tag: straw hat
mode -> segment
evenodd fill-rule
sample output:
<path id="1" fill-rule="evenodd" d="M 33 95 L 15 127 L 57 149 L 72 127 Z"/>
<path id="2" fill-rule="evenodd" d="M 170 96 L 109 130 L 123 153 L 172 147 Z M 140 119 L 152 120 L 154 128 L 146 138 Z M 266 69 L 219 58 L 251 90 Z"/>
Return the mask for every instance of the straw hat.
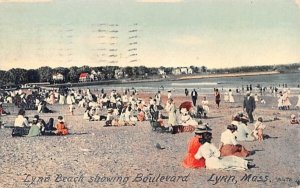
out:
<path id="1" fill-rule="evenodd" d="M 211 133 L 212 131 L 212 129 L 211 128 L 206 125 L 208 124 L 203 124 L 205 125 L 198 125 L 196 129 L 195 130 L 195 134 L 200 134 L 208 132 Z"/>

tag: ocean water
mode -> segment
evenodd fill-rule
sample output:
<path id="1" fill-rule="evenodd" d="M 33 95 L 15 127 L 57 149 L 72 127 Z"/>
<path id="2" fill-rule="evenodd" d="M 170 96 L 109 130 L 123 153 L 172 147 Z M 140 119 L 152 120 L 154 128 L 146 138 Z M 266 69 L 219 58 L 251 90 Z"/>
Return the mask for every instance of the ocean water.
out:
<path id="1" fill-rule="evenodd" d="M 165 90 L 183 90 L 186 88 L 190 90 L 195 89 L 204 93 L 211 93 L 216 87 L 220 90 L 226 90 L 231 89 L 235 91 L 237 89 L 241 90 L 243 86 L 246 91 L 246 86 L 252 85 L 253 90 L 258 90 L 257 87 L 258 85 L 268 88 L 272 86 L 283 90 L 283 85 L 285 85 L 292 90 L 300 90 L 300 73 L 291 73 L 289 74 L 282 74 L 266 75 L 252 76 L 234 77 L 216 78 L 194 79 L 190 80 L 170 81 L 155 82 L 139 83 L 129 83 L 109 85 L 93 86 L 88 86 L 92 89 L 94 88 L 101 89 L 99 88 L 110 89 L 115 89 L 119 90 L 127 88 L 134 88 L 138 90 L 146 91 Z"/>

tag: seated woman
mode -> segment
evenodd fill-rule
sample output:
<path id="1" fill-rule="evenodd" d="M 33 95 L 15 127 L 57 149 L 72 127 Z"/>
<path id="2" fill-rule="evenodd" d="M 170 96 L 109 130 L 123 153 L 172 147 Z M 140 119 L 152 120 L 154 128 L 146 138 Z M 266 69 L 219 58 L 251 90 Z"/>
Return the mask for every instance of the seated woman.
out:
<path id="1" fill-rule="evenodd" d="M 38 124 L 39 121 L 38 116 L 35 116 L 32 121 L 31 126 L 29 132 L 27 136 L 29 137 L 40 136 L 41 134 L 41 130 L 39 125 Z"/>
<path id="2" fill-rule="evenodd" d="M 41 133 L 44 135 L 55 135 L 56 128 L 54 126 L 54 120 L 53 118 L 49 118 L 49 121 L 45 124 L 44 131 Z"/>
<path id="3" fill-rule="evenodd" d="M 295 117 L 297 116 L 293 114 L 291 116 L 290 124 L 299 124 L 299 120 Z"/>
<path id="4" fill-rule="evenodd" d="M 186 168 L 204 168 L 205 166 L 205 159 L 202 157 L 201 156 L 198 160 L 194 157 L 198 150 L 201 146 L 199 139 L 202 138 L 202 134 L 208 130 L 212 130 L 210 128 L 205 125 L 199 125 L 195 130 L 195 136 L 190 139 L 188 143 L 188 152 L 185 157 L 183 161 L 182 160 L 182 165 Z"/>
<path id="5" fill-rule="evenodd" d="M 245 157 L 250 155 L 250 152 L 247 150 L 241 145 L 237 143 L 234 133 L 237 129 L 237 126 L 232 124 L 231 124 L 227 126 L 227 130 L 222 133 L 221 136 L 221 141 L 220 148 L 221 156 L 227 156 L 234 155 L 240 157 Z"/>
<path id="6" fill-rule="evenodd" d="M 53 113 L 53 111 L 48 108 L 47 105 L 46 101 L 43 101 L 39 103 L 37 111 L 39 112 L 37 113 Z"/>
<path id="7" fill-rule="evenodd" d="M 28 134 L 30 127 L 28 120 L 27 116 L 26 118 L 25 115 L 25 110 L 21 108 L 18 113 L 17 119 L 16 117 L 14 124 L 14 127 L 12 131 L 12 135 L 13 137 L 18 136 L 24 136 Z"/>
<path id="8" fill-rule="evenodd" d="M 171 128 L 171 133 L 174 134 L 185 132 L 193 132 L 198 125 L 199 123 L 196 121 L 190 116 L 185 108 L 182 108 L 181 111 L 182 115 L 181 116 L 181 125 L 173 125 L 169 128 Z"/>
<path id="9" fill-rule="evenodd" d="M 89 107 L 87 107 L 84 113 L 83 118 L 85 120 L 91 120 L 92 118 L 91 114 L 90 113 L 91 108 Z"/>
<path id="10" fill-rule="evenodd" d="M 221 157 L 220 152 L 215 146 L 211 143 L 212 135 L 211 131 L 206 131 L 208 132 L 203 133 L 201 138 L 199 140 L 201 144 L 201 145 L 198 150 L 194 157 L 199 160 L 199 159 L 204 158 L 205 160 L 205 164 L 207 169 L 215 169 L 234 170 L 245 170 L 249 168 L 254 167 L 254 165 L 249 164 L 248 161 L 236 156 L 231 156 Z"/>
<path id="11" fill-rule="evenodd" d="M 233 121 L 230 123 L 237 126 L 237 130 L 234 133 L 235 137 L 236 135 L 236 140 L 239 141 L 253 141 L 256 139 L 252 136 L 252 132 L 247 125 L 240 121 Z"/>
<path id="12" fill-rule="evenodd" d="M 145 113 L 139 108 L 138 107 L 138 112 L 137 117 L 138 121 L 145 121 Z"/>
<path id="13" fill-rule="evenodd" d="M 2 102 L 0 102 L 0 116 L 3 115 L 1 116 L 6 115 L 10 115 L 10 112 L 4 110 L 3 105 L 2 107 Z"/>
<path id="14" fill-rule="evenodd" d="M 56 129 L 55 133 L 57 134 L 55 135 L 65 135 L 69 134 L 69 132 L 66 126 L 65 127 L 65 123 L 64 120 L 62 116 L 58 116 L 58 122 L 55 127 Z"/>
<path id="15" fill-rule="evenodd" d="M 14 126 L 17 127 L 29 127 L 29 123 L 27 118 L 25 118 L 25 110 L 21 108 L 18 113 L 18 115 L 16 119 L 15 118 Z"/>
<path id="16" fill-rule="evenodd" d="M 190 126 L 188 125 L 193 126 L 197 126 L 198 124 L 198 122 L 191 117 L 188 112 L 186 108 L 182 108 L 181 111 L 181 124 L 184 126 Z"/>

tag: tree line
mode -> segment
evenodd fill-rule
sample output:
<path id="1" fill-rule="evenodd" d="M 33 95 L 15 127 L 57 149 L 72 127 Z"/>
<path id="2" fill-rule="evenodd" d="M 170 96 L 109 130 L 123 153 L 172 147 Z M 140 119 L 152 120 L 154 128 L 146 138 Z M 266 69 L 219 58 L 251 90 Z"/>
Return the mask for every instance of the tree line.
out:
<path id="1" fill-rule="evenodd" d="M 91 74 L 93 71 L 98 73 L 97 75 L 99 80 L 108 80 L 115 79 L 115 70 L 122 70 L 125 78 L 136 79 L 142 78 L 145 79 L 154 77 L 159 75 L 158 69 L 164 70 L 166 75 L 172 75 L 173 67 L 151 67 L 141 66 L 131 67 L 107 66 L 94 67 L 84 66 L 80 67 L 74 66 L 67 68 L 62 67 L 52 68 L 48 66 L 44 66 L 37 69 L 31 69 L 13 68 L 7 71 L 0 70 L 0 86 L 11 84 L 19 85 L 21 84 L 30 83 L 53 82 L 52 78 L 53 74 L 59 73 L 64 76 L 64 82 L 68 82 L 75 83 L 79 81 L 79 75 L 82 73 L 87 73 Z M 193 70 L 193 74 L 211 74 L 218 73 L 216 74 L 229 73 L 236 73 L 264 71 L 273 71 L 288 72 L 298 70 L 300 69 L 300 63 L 293 63 L 295 64 L 281 65 L 275 65 L 253 66 L 238 67 L 232 68 L 212 69 L 208 69 L 204 66 L 200 67 L 191 66 L 189 67 Z"/>

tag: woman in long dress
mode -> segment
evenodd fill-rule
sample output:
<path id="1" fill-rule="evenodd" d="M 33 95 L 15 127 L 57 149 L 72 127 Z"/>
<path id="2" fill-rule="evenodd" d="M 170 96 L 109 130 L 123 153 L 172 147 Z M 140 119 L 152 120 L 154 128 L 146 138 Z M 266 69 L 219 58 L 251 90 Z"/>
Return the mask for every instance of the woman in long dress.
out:
<path id="1" fill-rule="evenodd" d="M 227 130 L 222 133 L 221 136 L 221 143 L 220 148 L 221 156 L 229 156 L 234 155 L 240 157 L 245 157 L 249 156 L 251 152 L 247 150 L 241 145 L 237 143 L 234 133 L 237 129 L 237 126 L 232 124 L 231 124 L 227 126 Z"/>
<path id="2" fill-rule="evenodd" d="M 284 91 L 283 96 L 283 105 L 285 110 L 286 110 L 290 109 L 291 103 L 289 98 L 289 94 L 288 91 Z"/>
<path id="3" fill-rule="evenodd" d="M 217 105 L 217 108 L 219 108 L 221 99 L 221 96 L 218 90 L 219 89 L 215 89 L 215 101 Z"/>
<path id="4" fill-rule="evenodd" d="M 248 164 L 248 161 L 247 161 L 242 158 L 235 156 L 231 156 L 221 157 L 220 152 L 216 147 L 215 145 L 211 143 L 212 136 L 211 132 L 205 132 L 207 133 L 203 133 L 202 138 L 199 139 L 202 145 L 199 148 L 196 154 L 195 155 L 195 159 L 199 159 L 204 158 L 205 160 L 205 164 L 207 169 L 214 169 L 235 170 L 245 170 L 251 167 L 255 167 L 252 165 Z"/>
<path id="5" fill-rule="evenodd" d="M 204 110 L 204 118 L 207 118 L 207 115 L 209 111 L 209 106 L 208 105 L 209 103 L 206 97 L 204 96 L 202 101 L 201 102 L 202 106 Z"/>
<path id="6" fill-rule="evenodd" d="M 279 110 L 283 110 L 284 106 L 283 105 L 283 96 L 281 92 L 278 97 L 278 108 Z"/>
<path id="7" fill-rule="evenodd" d="M 225 103 L 229 102 L 229 95 L 227 91 L 225 91 L 224 96 L 224 102 L 227 102 Z"/>
<path id="8" fill-rule="evenodd" d="M 194 157 L 198 150 L 201 146 L 199 139 L 202 138 L 202 134 L 208 130 L 210 129 L 205 125 L 199 125 L 195 130 L 195 136 L 194 136 L 189 140 L 188 144 L 188 148 L 187 153 L 183 161 L 182 160 L 182 165 L 186 168 L 204 168 L 205 166 L 205 160 L 203 157 L 198 159 L 197 159 Z"/>
<path id="9" fill-rule="evenodd" d="M 168 125 L 173 126 L 171 125 L 176 125 L 177 121 L 176 116 L 176 110 L 174 102 L 173 104 L 173 99 L 171 98 L 169 99 L 168 100 L 168 104 L 166 109 L 168 113 Z"/>
<path id="10" fill-rule="evenodd" d="M 230 103 L 234 103 L 235 101 L 233 97 L 233 91 L 232 93 L 231 89 L 229 89 L 229 94 L 228 92 L 229 97 L 229 101 Z"/>
<path id="11" fill-rule="evenodd" d="M 298 101 L 296 105 L 296 109 L 297 107 L 299 110 L 300 107 L 300 93 L 298 96 Z"/>

